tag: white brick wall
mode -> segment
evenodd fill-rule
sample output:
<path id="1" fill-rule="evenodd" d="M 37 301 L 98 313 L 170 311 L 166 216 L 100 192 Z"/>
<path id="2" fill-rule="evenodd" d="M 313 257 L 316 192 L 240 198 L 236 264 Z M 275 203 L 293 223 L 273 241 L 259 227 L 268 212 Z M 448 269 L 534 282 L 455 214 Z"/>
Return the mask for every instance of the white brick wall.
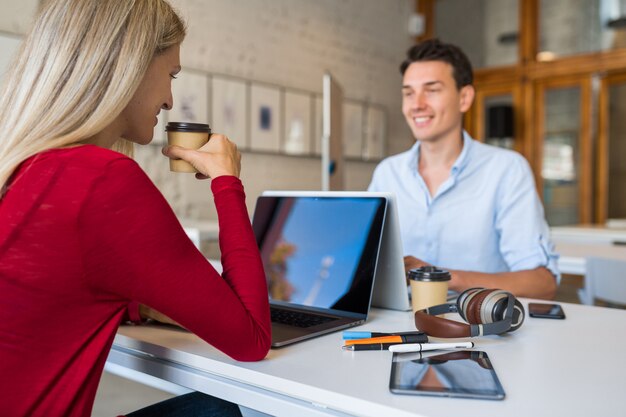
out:
<path id="1" fill-rule="evenodd" d="M 384 105 L 388 112 L 388 151 L 396 154 L 412 145 L 412 138 L 400 112 L 400 76 L 398 67 L 412 41 L 407 31 L 408 17 L 415 5 L 414 0 L 171 0 L 187 21 L 190 31 L 182 49 L 181 60 L 185 67 L 321 93 L 322 74 L 327 69 L 342 83 L 345 97 Z M 321 175 L 319 158 L 297 157 L 244 153 L 242 176 L 247 191 L 249 211 L 257 195 L 264 189 L 319 189 Z M 169 173 L 166 162 L 157 147 L 137 147 L 137 159 L 164 194 L 179 215 L 203 218 L 214 218 L 208 183 L 195 180 L 193 176 Z M 24 34 L 38 4 L 38 0 L 0 0 L 0 30 Z M 347 162 L 346 188 L 359 190 L 366 187 L 376 164 L 372 162 Z"/>
<path id="2" fill-rule="evenodd" d="M 409 147 L 413 141 L 400 112 L 400 77 L 398 66 L 412 41 L 407 32 L 408 16 L 413 10 L 414 2 L 410 0 L 233 0 L 172 0 L 173 4 L 187 20 L 190 34 L 183 45 L 181 58 L 184 66 L 213 73 L 224 74 L 320 93 L 323 72 L 328 69 L 342 85 L 346 97 L 384 105 L 388 111 L 388 148 L 391 153 L 396 153 Z M 252 210 L 256 196 L 266 189 L 319 189 L 321 182 L 321 164 L 319 158 L 295 157 L 244 153 L 242 177 L 248 194 L 248 208 Z M 213 212 L 203 193 L 194 192 L 198 186 L 197 181 L 187 176 L 179 181 L 182 188 L 173 204 L 178 214 L 214 218 Z M 348 162 L 346 176 L 346 188 L 361 190 L 366 188 L 376 163 L 369 162 Z M 175 182 L 170 181 L 172 188 L 164 186 L 167 196 L 174 193 Z M 146 167 L 142 151 L 137 155 Z M 202 211 L 208 206 L 211 210 L 208 214 Z"/>
<path id="3" fill-rule="evenodd" d="M 4 0 L 0 0 L 0 10 L 3 10 L 0 14 L 0 29 L 9 32 L 20 34 L 25 33 L 28 29 L 33 17 L 39 2 L 38 0 L 22 0 L 18 1 Z"/>

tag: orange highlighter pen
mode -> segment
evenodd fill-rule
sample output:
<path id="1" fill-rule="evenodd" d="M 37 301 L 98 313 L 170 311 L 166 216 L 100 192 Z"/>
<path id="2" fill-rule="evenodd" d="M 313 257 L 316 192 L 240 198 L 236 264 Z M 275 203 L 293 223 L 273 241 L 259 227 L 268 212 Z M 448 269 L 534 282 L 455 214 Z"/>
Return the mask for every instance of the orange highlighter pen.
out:
<path id="1" fill-rule="evenodd" d="M 346 346 L 358 344 L 364 344 L 387 343 L 428 343 L 428 336 L 425 334 L 411 334 L 409 335 L 399 335 L 385 336 L 370 338 L 361 339 L 345 340 L 344 342 Z"/>

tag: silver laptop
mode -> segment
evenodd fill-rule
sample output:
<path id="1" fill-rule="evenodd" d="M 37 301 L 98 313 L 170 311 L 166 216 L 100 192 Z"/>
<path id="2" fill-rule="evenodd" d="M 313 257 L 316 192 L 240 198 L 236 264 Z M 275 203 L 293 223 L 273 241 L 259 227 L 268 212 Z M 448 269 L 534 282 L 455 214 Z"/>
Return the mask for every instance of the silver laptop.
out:
<path id="1" fill-rule="evenodd" d="M 266 272 L 272 315 L 272 347 L 280 347 L 338 330 L 364 323 L 369 312 L 377 267 L 388 200 L 381 196 L 340 196 L 327 193 L 312 193 L 305 195 L 289 192 L 271 192 L 258 197 L 252 223 Z"/>

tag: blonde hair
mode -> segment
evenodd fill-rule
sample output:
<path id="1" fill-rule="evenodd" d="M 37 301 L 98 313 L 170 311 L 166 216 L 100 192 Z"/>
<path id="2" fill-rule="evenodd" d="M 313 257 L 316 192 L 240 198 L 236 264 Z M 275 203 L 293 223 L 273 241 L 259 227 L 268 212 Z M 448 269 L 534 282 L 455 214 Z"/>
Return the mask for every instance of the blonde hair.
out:
<path id="1" fill-rule="evenodd" d="M 29 157 L 46 150 L 74 145 L 100 132 L 114 121 L 129 102 L 140 83 L 153 57 L 182 42 L 186 32 L 184 23 L 165 0 L 44 0 L 30 32 L 5 77 L 0 97 L 0 197 L 4 194 L 9 179 L 19 164 Z M 116 145 L 117 150 L 132 154 L 132 143 L 120 139 Z"/>

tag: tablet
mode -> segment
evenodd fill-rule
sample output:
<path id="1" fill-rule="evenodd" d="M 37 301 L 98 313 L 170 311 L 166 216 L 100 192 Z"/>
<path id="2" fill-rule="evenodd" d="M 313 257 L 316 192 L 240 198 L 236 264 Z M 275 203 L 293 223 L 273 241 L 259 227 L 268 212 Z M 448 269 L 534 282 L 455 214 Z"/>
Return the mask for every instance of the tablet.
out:
<path id="1" fill-rule="evenodd" d="M 467 350 L 460 351 L 411 353 L 397 353 L 393 355 L 390 383 L 390 392 L 398 394 L 436 396 L 496 400 L 504 399 L 505 393 L 486 352 Z"/>

